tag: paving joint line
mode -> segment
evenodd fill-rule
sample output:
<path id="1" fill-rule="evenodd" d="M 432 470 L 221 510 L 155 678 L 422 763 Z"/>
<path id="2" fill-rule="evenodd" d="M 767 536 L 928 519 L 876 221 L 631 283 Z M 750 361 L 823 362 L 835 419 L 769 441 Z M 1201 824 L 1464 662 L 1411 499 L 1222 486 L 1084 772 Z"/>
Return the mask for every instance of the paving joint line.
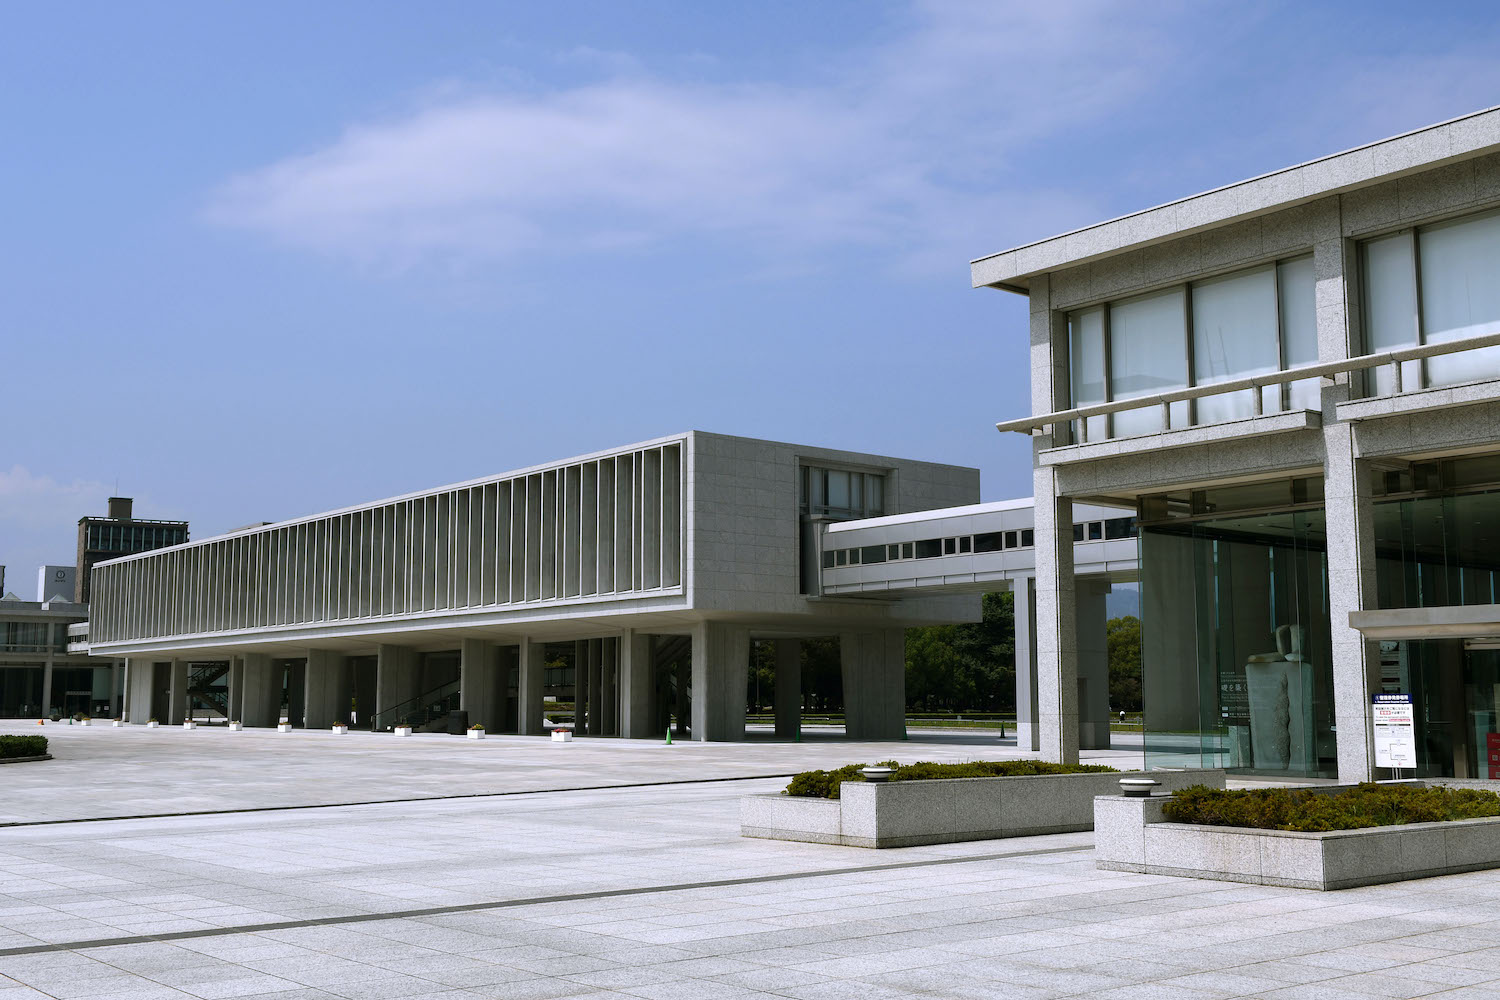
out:
<path id="1" fill-rule="evenodd" d="M 139 935 L 31 945 L 0 949 L 0 958 L 197 939 L 348 924 L 357 924 L 593 900 L 791 881 L 856 874 L 964 864 L 1047 855 L 1093 851 L 1093 845 L 1086 845 L 920 860 L 702 881 L 520 898 L 422 908 L 382 913 L 363 913 Z"/>
<path id="2" fill-rule="evenodd" d="M 712 783 L 721 783 L 795 777 L 798 772 L 690 779 L 676 779 L 645 782 L 468 793 L 388 799 L 361 800 L 348 802 L 247 807 L 215 810 L 202 810 L 26 821 L 0 821 L 0 829 L 200 816 L 239 815 L 252 813 L 326 809 L 360 806 L 414 803 L 589 791 L 601 791 Z"/>

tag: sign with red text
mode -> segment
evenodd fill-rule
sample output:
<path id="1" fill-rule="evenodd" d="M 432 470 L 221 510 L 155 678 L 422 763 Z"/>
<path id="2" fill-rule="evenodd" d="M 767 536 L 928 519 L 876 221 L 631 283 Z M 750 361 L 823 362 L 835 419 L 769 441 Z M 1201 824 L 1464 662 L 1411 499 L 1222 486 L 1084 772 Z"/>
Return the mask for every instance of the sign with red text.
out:
<path id="1" fill-rule="evenodd" d="M 1372 719 L 1376 767 L 1415 768 L 1414 708 L 1411 695 L 1407 693 L 1380 693 L 1372 696 Z"/>

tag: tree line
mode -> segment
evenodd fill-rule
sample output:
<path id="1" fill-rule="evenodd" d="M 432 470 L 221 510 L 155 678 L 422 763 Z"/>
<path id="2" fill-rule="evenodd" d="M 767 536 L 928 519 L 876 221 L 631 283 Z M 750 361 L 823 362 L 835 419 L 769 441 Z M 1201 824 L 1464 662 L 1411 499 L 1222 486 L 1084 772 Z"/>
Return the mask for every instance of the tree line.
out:
<path id="1" fill-rule="evenodd" d="M 1015 712 L 1015 639 L 1013 594 L 1003 592 L 984 594 L 980 622 L 907 629 L 906 636 L 906 692 L 909 712 Z M 1132 615 L 1109 619 L 1106 628 L 1109 662 L 1110 703 L 1112 711 L 1138 712 L 1141 708 L 1140 621 Z M 803 639 L 801 659 L 804 712 L 840 712 L 843 708 L 843 687 L 837 638 Z M 774 693 L 774 651 L 769 643 L 756 643 L 747 688 L 747 704 L 770 712 Z"/>

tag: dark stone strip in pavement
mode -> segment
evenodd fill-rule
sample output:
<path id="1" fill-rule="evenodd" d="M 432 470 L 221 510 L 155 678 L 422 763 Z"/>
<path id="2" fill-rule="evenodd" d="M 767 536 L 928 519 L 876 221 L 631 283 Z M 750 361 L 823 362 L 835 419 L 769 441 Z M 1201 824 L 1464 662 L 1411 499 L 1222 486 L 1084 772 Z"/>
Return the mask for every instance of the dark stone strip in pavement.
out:
<path id="1" fill-rule="evenodd" d="M 158 943 L 263 932 L 403 919 L 632 896 L 790 881 L 846 875 L 974 863 L 1046 855 L 1092 851 L 1093 845 L 1062 847 L 795 872 L 705 881 L 520 898 L 377 913 L 362 913 L 142 935 L 23 946 L 0 949 L 0 958 L 151 943 Z"/>
<path id="2" fill-rule="evenodd" d="M 591 791 L 732 782 L 794 777 L 796 772 L 690 779 L 678 779 L 644 782 L 456 794 L 278 806 L 260 806 L 215 810 L 190 810 L 154 813 L 44 820 L 0 822 L 0 829 L 182 817 L 232 815 L 252 813 L 327 809 L 358 806 L 394 804 Z"/>

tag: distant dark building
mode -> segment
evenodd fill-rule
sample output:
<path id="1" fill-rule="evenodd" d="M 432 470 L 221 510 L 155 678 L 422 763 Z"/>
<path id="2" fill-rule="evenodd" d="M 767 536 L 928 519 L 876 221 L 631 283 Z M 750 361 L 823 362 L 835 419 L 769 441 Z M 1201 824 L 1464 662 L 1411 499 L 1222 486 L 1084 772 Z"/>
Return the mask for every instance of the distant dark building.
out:
<path id="1" fill-rule="evenodd" d="M 78 523 L 77 574 L 75 600 L 79 603 L 88 603 L 90 596 L 90 575 L 94 563 L 183 543 L 189 541 L 189 523 L 184 521 L 147 520 L 133 518 L 133 498 L 111 497 L 108 501 L 108 517 L 82 517 Z"/>

